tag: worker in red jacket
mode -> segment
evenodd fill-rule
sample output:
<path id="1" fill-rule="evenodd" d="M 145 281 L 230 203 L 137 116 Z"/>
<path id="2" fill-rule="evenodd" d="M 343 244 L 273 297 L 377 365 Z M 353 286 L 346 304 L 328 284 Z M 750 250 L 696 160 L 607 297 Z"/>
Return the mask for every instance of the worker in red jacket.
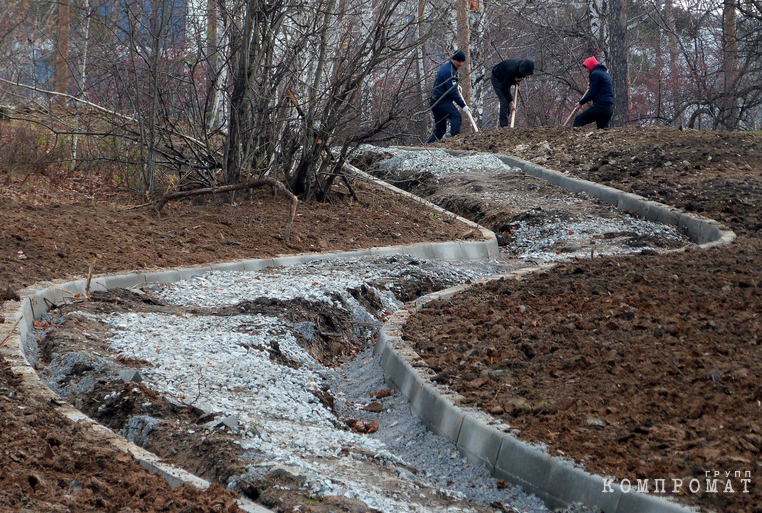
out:
<path id="1" fill-rule="evenodd" d="M 613 106 L 614 100 L 612 79 L 604 65 L 599 63 L 595 57 L 590 57 L 583 62 L 583 66 L 589 71 L 589 88 L 587 93 L 579 102 L 580 106 L 590 101 L 594 102 L 591 107 L 577 115 L 574 120 L 573 127 L 581 127 L 595 121 L 598 129 L 608 128 L 611 119 L 613 114 Z"/>

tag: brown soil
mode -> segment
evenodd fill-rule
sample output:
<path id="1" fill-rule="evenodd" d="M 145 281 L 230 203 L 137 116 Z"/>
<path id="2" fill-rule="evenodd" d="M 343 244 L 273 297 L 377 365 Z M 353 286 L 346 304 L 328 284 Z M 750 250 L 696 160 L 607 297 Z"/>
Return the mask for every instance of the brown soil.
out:
<path id="1" fill-rule="evenodd" d="M 436 379 L 463 395 L 462 404 L 477 407 L 515 427 L 519 439 L 546 444 L 550 452 L 576 461 L 592 472 L 621 479 L 649 479 L 652 492 L 655 479 L 667 479 L 668 494 L 706 510 L 762 512 L 762 491 L 758 468 L 762 446 L 762 315 L 762 215 L 762 139 L 757 135 L 650 129 L 607 130 L 540 129 L 499 131 L 462 137 L 447 143 L 452 148 L 509 153 L 582 178 L 597 181 L 721 221 L 739 235 L 732 245 L 710 250 L 693 249 L 684 253 L 571 261 L 539 274 L 494 282 L 444 302 L 434 302 L 408 321 L 404 335 L 437 374 Z M 706 472 L 718 480 L 718 493 L 706 493 Z M 735 471 L 750 472 L 747 494 Z M 701 484 L 700 493 L 693 493 L 687 484 L 696 477 Z M 673 479 L 683 479 L 682 490 L 673 494 Z"/>
<path id="2" fill-rule="evenodd" d="M 697 476 L 703 483 L 704 471 L 752 471 L 750 493 L 718 494 L 684 494 L 684 499 L 721 511 L 762 511 L 762 496 L 756 469 L 762 447 L 759 337 L 762 277 L 760 233 L 762 226 L 762 139 L 756 135 L 651 129 L 594 131 L 565 129 L 503 129 L 462 136 L 444 143 L 451 148 L 502 152 L 533 160 L 554 169 L 601 182 L 722 221 L 740 236 L 730 247 L 661 256 L 649 255 L 576 261 L 561 265 L 549 272 L 480 288 L 445 305 L 434 305 L 411 321 L 408 337 L 438 342 L 430 353 L 419 347 L 441 379 L 464 395 L 464 400 L 509 421 L 524 439 L 546 443 L 551 451 L 582 462 L 592 471 L 629 479 Z M 422 212 L 420 207 L 357 183 L 359 202 L 300 205 L 291 242 L 282 238 L 289 204 L 263 190 L 233 206 L 209 202 L 168 204 L 160 218 L 148 208 L 129 209 L 126 195 L 100 185 L 98 177 L 0 175 L 0 295 L 12 300 L 21 288 L 41 281 L 85 276 L 92 263 L 96 273 L 143 270 L 307 252 L 329 252 L 433 240 L 451 240 L 467 233 L 462 225 Z M 3 370 L 0 394 L 0 482 L 0 502 L 13 511 L 181 511 L 190 503 L 199 511 L 228 511 L 231 494 L 217 487 L 206 493 L 184 487 L 174 491 L 128 458 L 84 436 L 21 387 L 17 378 Z M 182 425 L 199 420 L 151 399 L 145 386 L 125 389 L 115 411 L 151 402 Z M 252 490 L 281 510 L 307 504 L 315 511 L 360 506 L 319 504 L 297 496 L 267 498 L 273 487 Z M 215 467 L 191 469 L 213 479 L 224 478 Z"/>
<path id="3" fill-rule="evenodd" d="M 19 377 L 10 373 L 3 361 L 0 370 L 0 510 L 30 512 L 138 512 L 170 511 L 175 512 L 223 512 L 236 511 L 235 496 L 217 484 L 202 492 L 189 484 L 173 490 L 162 478 L 149 474 L 128 454 L 119 452 L 98 438 L 91 432 L 58 416 L 47 401 L 43 402 L 25 390 Z"/>

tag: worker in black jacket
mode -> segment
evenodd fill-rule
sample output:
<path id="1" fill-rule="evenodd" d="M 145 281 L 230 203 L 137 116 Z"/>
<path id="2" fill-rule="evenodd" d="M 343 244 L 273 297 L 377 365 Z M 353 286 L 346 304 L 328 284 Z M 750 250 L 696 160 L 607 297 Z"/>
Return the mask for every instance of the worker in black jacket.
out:
<path id="1" fill-rule="evenodd" d="M 511 91 L 511 86 L 518 85 L 526 76 L 533 75 L 534 69 L 534 61 L 529 59 L 506 59 L 492 67 L 491 82 L 500 103 L 499 120 L 499 127 L 505 127 L 509 126 L 509 116 L 515 109 L 514 97 Z"/>
<path id="2" fill-rule="evenodd" d="M 427 142 L 431 143 L 443 138 L 446 133 L 448 119 L 450 123 L 450 135 L 455 136 L 461 133 L 462 117 L 455 104 L 459 105 L 466 114 L 469 110 L 458 89 L 458 83 L 459 79 L 458 70 L 466 61 L 465 51 L 459 50 L 438 70 L 430 101 L 430 105 L 434 121 L 434 130 Z"/>
<path id="3" fill-rule="evenodd" d="M 575 117 L 573 127 L 581 127 L 595 121 L 598 129 L 608 128 L 611 119 L 613 114 L 613 106 L 614 100 L 612 79 L 604 65 L 599 63 L 595 57 L 590 57 L 583 62 L 583 66 L 589 71 L 589 88 L 587 93 L 579 102 L 580 106 L 592 100 L 593 104 L 586 110 Z"/>

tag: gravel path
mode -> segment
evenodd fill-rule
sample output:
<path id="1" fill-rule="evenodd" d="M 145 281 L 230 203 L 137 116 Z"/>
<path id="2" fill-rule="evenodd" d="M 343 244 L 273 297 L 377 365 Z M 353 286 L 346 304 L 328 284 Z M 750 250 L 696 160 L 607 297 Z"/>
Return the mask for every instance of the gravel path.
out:
<path id="1" fill-rule="evenodd" d="M 152 365 L 141 370 L 143 380 L 161 393 L 182 400 L 189 389 L 198 394 L 201 407 L 237 418 L 242 447 L 251 453 L 250 473 L 240 477 L 248 480 L 284 466 L 292 474 L 305 476 L 305 487 L 318 494 L 353 497 L 383 512 L 416 511 L 473 511 L 462 499 L 488 504 L 498 501 L 528 512 L 547 512 L 541 501 L 510 487 L 504 488 L 482 467 L 468 464 L 453 445 L 427 432 L 401 396 L 394 394 L 375 402 L 384 404 L 381 413 L 364 410 L 373 401 L 371 391 L 385 389 L 383 376 L 370 348 L 337 369 L 323 367 L 296 343 L 296 332 L 309 333 L 310 326 L 289 324 L 277 318 L 259 315 L 221 316 L 181 316 L 129 313 L 108 316 L 105 321 L 115 329 L 110 348 L 124 357 L 138 358 Z M 401 258 L 360 258 L 319 262 L 256 273 L 213 272 L 182 283 L 164 285 L 159 295 L 171 304 L 189 307 L 219 307 L 264 297 L 286 301 L 301 298 L 328 303 L 334 308 L 347 310 L 358 326 L 356 336 L 370 341 L 373 325 L 380 325 L 379 312 L 367 312 L 349 292 L 363 285 L 374 288 L 386 311 L 394 311 L 401 305 L 390 291 L 407 281 L 425 276 L 442 284 L 464 283 L 510 269 L 504 265 L 464 264 L 458 265 Z M 379 424 L 375 433 L 359 434 L 345 429 L 336 417 Z M 324 407 L 313 392 L 327 387 L 336 399 L 336 415 Z M 277 346 L 279 351 L 294 365 L 278 365 L 269 357 Z M 386 290 L 377 288 L 380 282 L 386 284 Z"/>
<path id="2" fill-rule="evenodd" d="M 487 226 L 497 233 L 506 259 L 516 258 L 539 263 L 566 259 L 680 248 L 689 243 L 688 238 L 674 227 L 634 217 L 608 204 L 593 200 L 583 193 L 570 192 L 528 175 L 519 168 L 508 166 L 494 154 L 475 154 L 453 155 L 440 149 L 417 151 L 399 148 L 384 148 L 383 155 L 387 158 L 376 165 L 375 173 L 388 181 L 426 194 L 426 199 Z M 378 155 L 380 149 L 367 146 L 361 148 L 360 155 Z"/>
<path id="3" fill-rule="evenodd" d="M 380 398 L 373 395 L 386 387 L 376 358 L 372 356 L 373 333 L 388 315 L 400 307 L 400 293 L 422 278 L 446 287 L 504 273 L 536 262 L 590 255 L 588 247 L 575 242 L 575 235 L 589 241 L 615 231 L 673 239 L 676 246 L 685 242 L 674 229 L 617 214 L 593 216 L 585 198 L 556 189 L 557 197 L 548 197 L 545 189 L 534 201 L 552 205 L 552 215 L 543 215 L 544 224 L 517 222 L 512 236 L 513 244 L 504 251 L 513 258 L 485 264 L 432 262 L 403 257 L 329 260 L 253 273 L 211 272 L 180 283 L 154 286 L 160 297 L 172 305 L 213 309 L 262 298 L 318 302 L 347 313 L 355 327 L 354 335 L 366 349 L 336 369 L 324 367 L 297 343 L 299 336 L 309 341 L 317 327 L 308 323 L 290 323 L 280 316 L 254 315 L 180 315 L 132 313 L 90 317 L 114 327 L 110 349 L 121 356 L 143 360 L 151 364 L 140 370 L 144 381 L 163 395 L 186 401 L 190 390 L 209 411 L 223 412 L 250 461 L 246 474 L 232 478 L 229 485 L 235 489 L 238 481 L 277 471 L 302 476 L 305 488 L 319 495 L 338 495 L 357 499 L 382 512 L 475 511 L 519 511 L 529 513 L 548 511 L 539 499 L 495 480 L 483 467 L 469 464 L 452 444 L 426 432 L 403 398 L 396 393 Z M 434 168 L 438 176 L 480 169 L 484 176 L 523 177 L 498 161 L 454 160 L 445 154 L 430 152 L 396 156 L 390 167 Z M 372 290 L 379 308 L 369 312 L 353 292 L 365 287 Z M 328 389 L 335 399 L 335 412 L 325 407 L 314 392 Z M 488 189 L 482 192 L 490 201 L 525 202 Z M 345 428 L 346 419 L 375 427 L 361 435 Z M 645 247 L 614 243 L 608 238 L 612 251 L 641 251 Z M 580 246 L 579 251 L 559 251 L 559 243 Z"/>

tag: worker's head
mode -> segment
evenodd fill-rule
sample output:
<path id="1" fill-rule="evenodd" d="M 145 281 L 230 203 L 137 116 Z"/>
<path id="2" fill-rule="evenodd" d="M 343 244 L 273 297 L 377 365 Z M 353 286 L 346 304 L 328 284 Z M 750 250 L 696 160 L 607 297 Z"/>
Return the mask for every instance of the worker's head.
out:
<path id="1" fill-rule="evenodd" d="M 519 75 L 523 78 L 527 76 L 533 75 L 535 65 L 533 60 L 529 59 L 524 59 L 519 62 L 518 71 Z"/>
<path id="2" fill-rule="evenodd" d="M 515 79 L 516 83 L 520 83 L 526 76 L 533 75 L 534 69 L 534 61 L 529 59 L 524 59 L 520 61 Z"/>
<path id="3" fill-rule="evenodd" d="M 599 64 L 598 60 L 593 56 L 591 56 L 583 62 L 583 66 L 590 72 Z"/>
<path id="4" fill-rule="evenodd" d="M 451 59 L 456 69 L 460 68 L 462 66 L 466 59 L 466 55 L 464 51 L 462 50 L 457 50 L 453 55 Z"/>

